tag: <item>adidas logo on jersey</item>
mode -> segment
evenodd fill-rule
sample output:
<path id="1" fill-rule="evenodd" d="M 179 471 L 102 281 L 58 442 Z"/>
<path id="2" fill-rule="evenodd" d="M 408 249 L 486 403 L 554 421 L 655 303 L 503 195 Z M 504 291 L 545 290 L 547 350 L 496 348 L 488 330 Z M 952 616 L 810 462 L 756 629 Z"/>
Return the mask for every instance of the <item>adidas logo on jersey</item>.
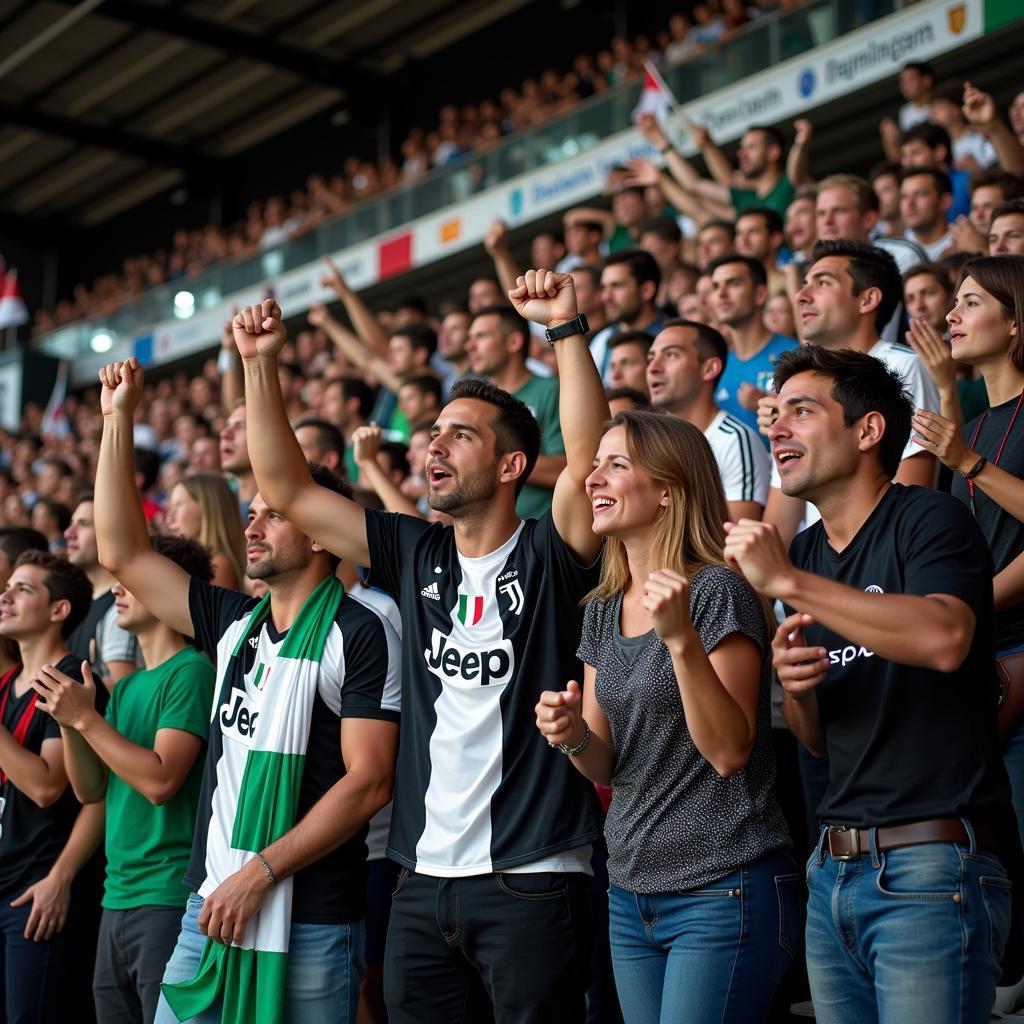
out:
<path id="1" fill-rule="evenodd" d="M 421 597 L 423 597 L 437 601 L 440 601 L 440 596 L 438 584 L 436 581 L 420 590 Z"/>

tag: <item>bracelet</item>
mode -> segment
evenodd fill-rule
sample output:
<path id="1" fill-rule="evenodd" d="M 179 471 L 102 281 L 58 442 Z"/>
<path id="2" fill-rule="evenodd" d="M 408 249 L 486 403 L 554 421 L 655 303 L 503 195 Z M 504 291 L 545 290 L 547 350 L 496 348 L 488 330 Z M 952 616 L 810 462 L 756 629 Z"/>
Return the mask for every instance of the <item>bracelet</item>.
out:
<path id="1" fill-rule="evenodd" d="M 255 852 L 254 856 L 261 863 L 272 885 L 277 885 L 277 879 L 275 874 L 269 864 L 261 853 Z"/>
<path id="2" fill-rule="evenodd" d="M 984 469 L 988 462 L 987 457 L 982 457 L 963 475 L 967 481 L 972 481 Z"/>
<path id="3" fill-rule="evenodd" d="M 667 144 L 659 149 L 659 153 L 662 155 L 666 155 L 670 152 L 674 151 L 674 146 L 670 143 L 665 143 Z"/>
<path id="4" fill-rule="evenodd" d="M 566 744 L 558 744 L 556 748 L 562 753 L 570 757 L 577 757 L 582 755 L 589 745 L 591 738 L 591 730 L 587 721 L 583 718 L 584 733 L 582 738 L 576 746 L 571 747 Z"/>

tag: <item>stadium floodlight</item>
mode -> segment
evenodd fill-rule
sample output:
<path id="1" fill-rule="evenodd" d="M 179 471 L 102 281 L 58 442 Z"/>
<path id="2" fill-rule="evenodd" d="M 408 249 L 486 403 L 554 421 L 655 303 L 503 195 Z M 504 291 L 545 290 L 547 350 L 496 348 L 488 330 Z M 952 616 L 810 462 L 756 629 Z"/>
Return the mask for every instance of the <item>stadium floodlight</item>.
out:
<path id="1" fill-rule="evenodd" d="M 100 328 L 92 336 L 90 342 L 90 346 L 93 351 L 97 353 L 104 353 L 109 351 L 113 346 L 114 340 L 111 334 L 106 329 Z"/>
<path id="2" fill-rule="evenodd" d="M 195 311 L 195 299 L 192 293 L 185 290 L 176 293 L 173 300 L 174 316 L 180 319 L 186 319 L 192 316 Z"/>

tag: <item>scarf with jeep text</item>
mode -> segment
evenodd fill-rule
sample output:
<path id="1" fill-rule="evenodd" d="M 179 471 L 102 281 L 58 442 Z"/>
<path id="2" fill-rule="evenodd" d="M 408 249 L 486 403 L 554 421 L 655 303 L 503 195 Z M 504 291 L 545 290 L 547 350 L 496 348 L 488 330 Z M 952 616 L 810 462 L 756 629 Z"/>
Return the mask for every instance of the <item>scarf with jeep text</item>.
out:
<path id="1" fill-rule="evenodd" d="M 256 854 L 294 827 L 313 709 L 324 648 L 345 590 L 334 575 L 325 578 L 306 600 L 283 641 L 273 667 L 274 683 L 263 694 L 258 729 L 254 729 L 235 809 L 230 850 L 224 852 L 238 871 Z M 226 1024 L 274 1024 L 283 1020 L 288 947 L 291 922 L 292 879 L 287 877 L 271 888 L 257 913 L 248 921 L 241 944 L 229 946 L 207 939 L 195 977 L 187 982 L 162 985 L 163 995 L 180 1022 L 204 1012 L 220 998 L 224 1001 L 220 1020 Z M 271 609 L 269 594 L 255 607 L 221 675 L 220 703 L 225 702 L 240 683 L 244 689 L 243 645 L 262 629 Z"/>

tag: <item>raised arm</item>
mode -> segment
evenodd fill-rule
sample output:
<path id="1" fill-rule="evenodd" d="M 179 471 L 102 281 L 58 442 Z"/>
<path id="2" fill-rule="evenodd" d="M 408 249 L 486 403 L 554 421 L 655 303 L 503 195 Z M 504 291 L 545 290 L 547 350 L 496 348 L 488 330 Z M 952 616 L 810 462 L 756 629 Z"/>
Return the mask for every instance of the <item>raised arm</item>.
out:
<path id="1" fill-rule="evenodd" d="M 508 242 L 508 226 L 501 220 L 496 218 L 491 224 L 484 238 L 484 249 L 493 261 L 500 286 L 507 292 L 515 289 L 519 273 L 519 269 L 511 253 Z"/>
<path id="2" fill-rule="evenodd" d="M 332 288 L 342 303 L 357 335 L 364 345 L 380 356 L 386 357 L 388 349 L 388 336 L 373 313 L 354 290 L 348 284 L 329 256 L 324 256 L 327 271 L 320 283 Z"/>
<path id="3" fill-rule="evenodd" d="M 134 465 L 133 416 L 142 394 L 143 370 L 134 357 L 123 363 L 109 364 L 100 371 L 103 430 L 96 476 L 94 517 L 100 563 L 142 602 L 149 612 L 176 631 L 188 636 L 194 635 L 189 605 L 190 576 L 175 563 L 153 551 L 135 480 Z"/>
<path id="4" fill-rule="evenodd" d="M 649 186 L 656 186 L 668 202 L 680 213 L 690 217 L 700 226 L 714 218 L 728 219 L 732 217 L 733 209 L 727 198 L 725 203 L 720 203 L 700 197 L 697 192 L 689 191 L 671 176 L 666 169 L 657 167 L 645 158 L 637 158 L 627 162 L 632 174 L 627 180 L 628 185 Z"/>
<path id="5" fill-rule="evenodd" d="M 804 117 L 794 122 L 795 137 L 787 158 L 786 167 L 786 175 L 794 188 L 811 181 L 810 168 L 810 159 L 811 141 L 813 134 L 813 123 Z"/>
<path id="6" fill-rule="evenodd" d="M 707 128 L 703 125 L 693 122 L 689 122 L 690 133 L 703 158 L 712 182 L 725 189 L 729 189 L 733 180 L 733 167 L 727 156 L 713 141 Z M 673 149 L 665 154 L 671 170 L 678 177 L 677 166 L 686 162 L 678 150 Z M 687 163 L 688 170 L 698 181 L 702 180 Z"/>
<path id="7" fill-rule="evenodd" d="M 560 384 L 559 415 L 567 463 L 555 486 L 552 508 L 554 524 L 560 536 L 579 559 L 588 562 L 597 556 L 602 542 L 592 531 L 593 515 L 585 483 L 592 470 L 603 427 L 609 416 L 608 404 L 600 377 L 584 336 L 578 333 L 554 342 Z M 559 326 L 577 317 L 578 307 L 571 275 L 532 269 L 519 278 L 515 289 L 509 292 L 509 299 L 520 315 L 550 328 Z"/>
<path id="8" fill-rule="evenodd" d="M 277 373 L 277 356 L 287 336 L 279 306 L 272 300 L 265 300 L 262 304 L 241 310 L 233 322 L 235 341 L 243 360 L 247 408 L 247 438 L 250 458 L 260 494 L 269 507 L 333 553 L 357 565 L 368 566 L 370 562 L 364 511 L 357 503 L 316 484 L 288 421 Z"/>
<path id="9" fill-rule="evenodd" d="M 332 342 L 348 360 L 361 369 L 372 374 L 389 390 L 397 391 L 402 382 L 392 371 L 386 358 L 373 349 L 365 345 L 362 340 L 332 317 L 326 307 L 314 303 L 310 308 L 308 318 L 310 324 L 322 328 Z"/>
<path id="10" fill-rule="evenodd" d="M 964 88 L 964 101 L 962 110 L 966 120 L 986 137 L 995 149 L 999 165 L 1005 171 L 1016 176 L 1024 176 L 1024 148 L 1015 134 L 1000 118 L 993 98 L 968 82 Z"/>
<path id="11" fill-rule="evenodd" d="M 370 486 L 382 501 L 387 511 L 423 518 L 414 502 L 409 499 L 391 479 L 377 460 L 381 442 L 381 428 L 377 425 L 367 425 L 357 429 L 352 436 L 353 456 L 360 471 L 360 479 Z"/>
<path id="12" fill-rule="evenodd" d="M 221 378 L 221 406 L 226 416 L 230 414 L 244 395 L 241 363 L 234 342 L 230 318 L 222 327 L 221 342 L 221 350 L 218 360 L 218 366 Z M 232 317 L 238 311 L 233 308 Z"/>

